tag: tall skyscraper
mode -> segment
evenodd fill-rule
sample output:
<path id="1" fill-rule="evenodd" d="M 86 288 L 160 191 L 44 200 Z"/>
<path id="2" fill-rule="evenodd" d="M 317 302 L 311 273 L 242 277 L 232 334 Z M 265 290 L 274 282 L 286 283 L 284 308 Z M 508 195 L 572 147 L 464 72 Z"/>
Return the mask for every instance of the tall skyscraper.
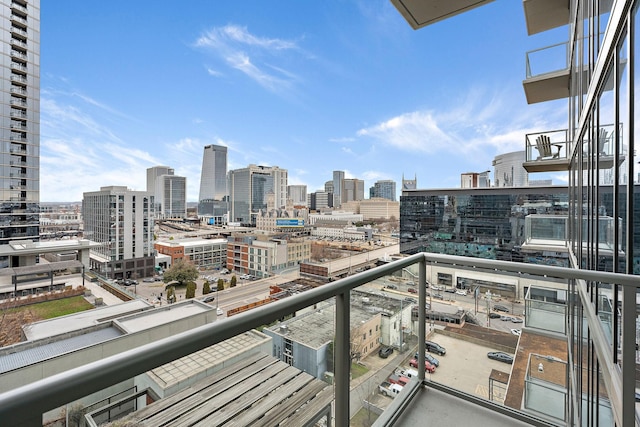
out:
<path id="1" fill-rule="evenodd" d="M 278 208 L 286 206 L 288 174 L 287 170 L 275 166 L 273 167 L 250 165 L 246 168 L 229 171 L 229 192 L 230 212 L 229 221 L 249 224 L 253 222 L 252 213 L 256 213 L 258 210 L 267 208 L 267 199 L 266 195 L 270 192 L 274 194 L 274 205 Z"/>
<path id="2" fill-rule="evenodd" d="M 343 186 L 343 182 L 345 178 L 345 171 L 333 171 L 333 185 L 332 189 L 334 198 L 333 205 L 335 207 L 339 207 L 342 202 L 342 195 L 341 191 Z M 332 192 L 327 188 L 325 184 L 325 191 Z"/>
<path id="3" fill-rule="evenodd" d="M 293 205 L 298 205 L 307 206 L 307 185 L 289 185 L 287 188 L 287 195 L 288 199 L 292 201 Z"/>
<path id="4" fill-rule="evenodd" d="M 341 200 L 341 204 L 346 203 L 352 201 L 357 201 L 364 200 L 364 180 L 354 179 L 343 179 L 342 182 L 341 194 L 340 198 Z"/>
<path id="5" fill-rule="evenodd" d="M 370 190 L 370 198 L 384 198 L 392 201 L 396 201 L 396 182 L 392 180 L 378 180 Z"/>
<path id="6" fill-rule="evenodd" d="M 3 107 L 0 113 L 0 126 L 5 130 L 0 136 L 3 154 L 0 159 L 2 187 L 2 214 L 0 233 L 0 244 L 7 244 L 11 241 L 24 239 L 37 240 L 39 236 L 39 198 L 40 86 L 40 0 L 0 0 L 2 26 L 3 30 L 2 45 L 2 101 Z M 0 257 L 0 267 L 12 266 L 10 259 Z"/>
<path id="7" fill-rule="evenodd" d="M 218 145 L 211 144 L 204 147 L 199 196 L 198 215 L 215 217 L 218 223 L 228 212 L 227 168 L 227 147 Z"/>
<path id="8" fill-rule="evenodd" d="M 174 175 L 174 169 L 166 166 L 156 166 L 147 169 L 147 192 L 153 194 L 155 202 L 155 209 L 156 218 L 186 218 L 186 177 Z"/>

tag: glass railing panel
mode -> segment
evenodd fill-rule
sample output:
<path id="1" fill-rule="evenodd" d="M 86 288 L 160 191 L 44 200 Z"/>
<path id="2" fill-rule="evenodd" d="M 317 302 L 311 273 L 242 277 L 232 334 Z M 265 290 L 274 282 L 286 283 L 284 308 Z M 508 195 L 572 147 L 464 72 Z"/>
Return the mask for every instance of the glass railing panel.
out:
<path id="1" fill-rule="evenodd" d="M 524 397 L 524 407 L 529 410 L 534 411 L 562 422 L 566 421 L 567 397 L 567 367 L 566 362 L 545 356 L 531 354 L 527 368 L 527 374 L 525 382 Z"/>
<path id="2" fill-rule="evenodd" d="M 553 45 L 530 51 L 526 53 L 526 79 L 562 70 L 565 70 L 569 68 L 568 59 L 568 42 L 565 42 Z"/>
<path id="3" fill-rule="evenodd" d="M 531 133 L 525 135 L 525 162 L 550 160 L 567 159 L 570 146 L 567 135 L 567 129 L 562 129 L 558 130 L 550 130 L 542 132 Z"/>
<path id="4" fill-rule="evenodd" d="M 533 214 L 525 216 L 525 241 L 530 244 L 533 243 L 555 245 L 566 246 L 568 221 L 566 215 L 539 215 Z"/>
<path id="5" fill-rule="evenodd" d="M 559 304 L 533 300 L 526 300 L 526 310 L 525 323 L 526 327 L 534 328 L 547 331 L 556 332 L 562 334 L 566 334 L 566 314 L 567 306 L 563 304 Z"/>

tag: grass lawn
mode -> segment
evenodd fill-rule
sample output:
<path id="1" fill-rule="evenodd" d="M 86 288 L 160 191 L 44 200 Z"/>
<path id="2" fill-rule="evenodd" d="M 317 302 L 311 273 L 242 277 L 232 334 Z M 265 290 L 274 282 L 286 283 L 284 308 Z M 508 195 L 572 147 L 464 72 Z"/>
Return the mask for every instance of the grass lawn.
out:
<path id="1" fill-rule="evenodd" d="M 363 375 L 369 371 L 369 369 L 364 366 L 361 365 L 356 363 L 352 363 L 351 366 L 351 378 L 354 379 L 359 377 Z"/>
<path id="2" fill-rule="evenodd" d="M 82 295 L 58 300 L 43 302 L 15 308 L 7 310 L 10 313 L 18 313 L 22 311 L 30 311 L 37 317 L 41 319 L 49 319 L 94 308 L 93 305 L 85 300 Z"/>
<path id="3" fill-rule="evenodd" d="M 362 408 L 359 412 L 354 415 L 350 420 L 350 426 L 355 427 L 371 427 L 378 417 L 378 415 L 370 411 L 366 408 Z"/>

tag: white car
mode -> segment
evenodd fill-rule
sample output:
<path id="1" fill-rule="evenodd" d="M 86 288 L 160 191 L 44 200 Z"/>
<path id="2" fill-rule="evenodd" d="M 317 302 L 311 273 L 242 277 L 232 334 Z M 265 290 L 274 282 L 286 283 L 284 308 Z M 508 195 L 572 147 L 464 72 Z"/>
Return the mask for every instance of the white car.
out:
<path id="1" fill-rule="evenodd" d="M 224 315 L 224 311 L 220 308 L 217 308 L 216 313 L 217 311 L 217 316 L 221 316 Z"/>
<path id="2" fill-rule="evenodd" d="M 511 333 L 514 335 L 520 336 L 521 334 L 521 330 L 519 329 L 510 329 Z"/>
<path id="3" fill-rule="evenodd" d="M 459 295 L 465 296 L 467 295 L 467 291 L 465 290 L 459 289 L 454 292 Z"/>

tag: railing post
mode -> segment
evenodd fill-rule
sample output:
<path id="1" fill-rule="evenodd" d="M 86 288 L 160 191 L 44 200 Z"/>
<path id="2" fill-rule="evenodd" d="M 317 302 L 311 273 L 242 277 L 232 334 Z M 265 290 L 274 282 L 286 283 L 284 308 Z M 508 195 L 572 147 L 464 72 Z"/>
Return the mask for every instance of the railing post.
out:
<path id="1" fill-rule="evenodd" d="M 419 274 L 418 278 L 419 284 L 419 288 L 418 293 L 419 297 L 418 306 L 419 306 L 418 313 L 418 356 L 417 360 L 418 364 L 418 377 L 421 382 L 425 379 L 425 368 L 424 357 L 426 348 L 425 344 L 426 336 L 426 259 L 423 257 L 419 263 Z"/>
<path id="2" fill-rule="evenodd" d="M 622 376 L 622 413 L 621 415 L 623 426 L 635 426 L 635 404 L 635 384 L 636 366 L 635 362 L 636 352 L 636 314 L 637 310 L 636 305 L 636 301 L 637 289 L 629 286 L 624 286 L 622 294 L 622 355 Z"/>
<path id="3" fill-rule="evenodd" d="M 350 363 L 351 359 L 350 354 L 350 292 L 349 291 L 336 295 L 335 329 L 334 360 L 335 375 L 334 377 L 335 425 L 340 426 L 349 426 L 349 407 L 350 401 L 349 397 L 350 387 Z"/>

